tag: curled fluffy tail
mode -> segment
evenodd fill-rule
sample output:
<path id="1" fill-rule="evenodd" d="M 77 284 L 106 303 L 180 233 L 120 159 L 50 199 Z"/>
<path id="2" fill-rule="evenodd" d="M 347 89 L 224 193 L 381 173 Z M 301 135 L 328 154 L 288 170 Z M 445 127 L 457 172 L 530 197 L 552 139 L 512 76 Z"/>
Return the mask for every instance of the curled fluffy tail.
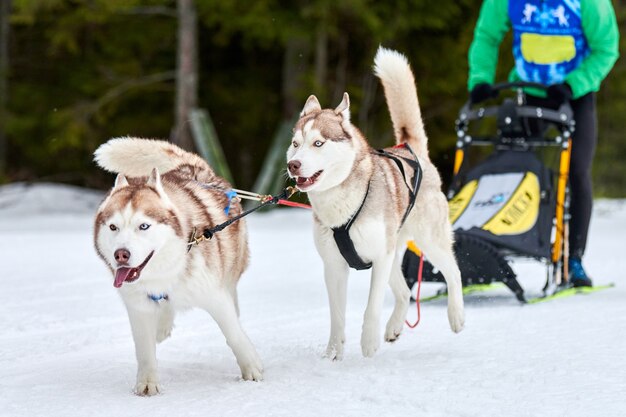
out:
<path id="1" fill-rule="evenodd" d="M 98 165 L 107 171 L 115 173 L 119 173 L 133 177 L 148 176 L 155 167 L 162 174 L 176 169 L 184 165 L 203 171 L 212 171 L 204 160 L 197 155 L 187 152 L 168 142 L 160 140 L 152 140 L 127 137 L 111 139 L 99 147 L 94 153 L 94 159 Z"/>
<path id="2" fill-rule="evenodd" d="M 382 82 L 393 125 L 397 144 L 408 143 L 417 154 L 423 157 L 428 157 L 427 142 L 427 137 L 425 132 L 418 100 L 414 77 L 406 57 L 398 52 L 381 47 L 380 46 L 374 60 L 374 72 Z"/>

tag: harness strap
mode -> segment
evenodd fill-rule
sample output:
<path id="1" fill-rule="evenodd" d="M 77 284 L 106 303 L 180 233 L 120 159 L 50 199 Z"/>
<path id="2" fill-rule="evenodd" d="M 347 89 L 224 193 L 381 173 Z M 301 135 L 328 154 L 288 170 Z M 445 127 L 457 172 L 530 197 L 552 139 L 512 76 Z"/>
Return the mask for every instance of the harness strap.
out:
<path id="1" fill-rule="evenodd" d="M 349 235 L 349 231 L 353 223 L 361 211 L 364 205 L 368 195 L 370 187 L 370 183 L 368 182 L 367 190 L 359 208 L 346 224 L 338 227 L 332 228 L 335 241 L 340 252 L 350 267 L 357 270 L 363 270 L 371 268 L 372 264 L 371 262 L 365 263 L 358 254 L 354 245 L 354 244 Z"/>
<path id="2" fill-rule="evenodd" d="M 400 157 L 381 149 L 376 151 L 378 155 L 389 158 L 395 162 L 399 169 L 404 179 L 405 184 L 407 187 L 409 195 L 409 201 L 401 222 L 400 227 L 402 227 L 414 205 L 416 200 L 418 191 L 421 184 L 422 176 L 422 169 L 417 157 L 409 145 L 405 143 L 403 147 L 409 151 L 413 157 L 413 159 L 409 159 L 404 157 Z M 401 159 L 414 169 L 414 174 L 411 179 L 412 187 L 408 184 L 406 174 Z"/>
<path id="3" fill-rule="evenodd" d="M 417 157 L 408 144 L 402 144 L 412 155 L 413 159 L 397 156 L 384 150 L 377 150 L 376 154 L 380 156 L 386 157 L 394 161 L 398 167 L 402 175 L 409 192 L 409 201 L 401 222 L 400 227 L 402 227 L 408 215 L 414 206 L 422 178 L 422 169 Z M 349 230 L 361 211 L 369 194 L 370 184 L 368 181 L 368 187 L 362 202 L 357 211 L 351 217 L 346 224 L 338 227 L 332 228 L 334 239 L 341 254 L 351 268 L 358 270 L 363 270 L 371 268 L 372 262 L 365 263 L 357 252 L 353 242 L 349 235 Z M 413 188 L 408 184 L 402 160 L 414 169 L 414 174 L 411 180 Z"/>

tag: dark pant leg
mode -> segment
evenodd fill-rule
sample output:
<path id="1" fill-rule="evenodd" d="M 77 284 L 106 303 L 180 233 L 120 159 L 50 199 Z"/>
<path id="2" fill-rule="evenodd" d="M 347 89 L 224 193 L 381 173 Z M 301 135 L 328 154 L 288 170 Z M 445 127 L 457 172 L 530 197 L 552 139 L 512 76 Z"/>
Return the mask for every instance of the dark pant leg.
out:
<path id="1" fill-rule="evenodd" d="M 576 123 L 576 128 L 572 138 L 572 147 L 569 179 L 571 192 L 570 218 L 570 236 L 569 240 L 571 256 L 582 257 L 585 251 L 592 210 L 593 200 L 591 172 L 591 168 L 597 142 L 597 120 L 595 108 L 595 94 L 590 93 L 571 102 Z"/>
<path id="2" fill-rule="evenodd" d="M 571 194 L 570 212 L 571 216 L 570 220 L 569 243 L 571 256 L 582 257 L 585 251 L 592 209 L 593 200 L 591 174 L 591 166 L 597 142 L 597 123 L 595 107 L 595 93 L 589 93 L 571 102 L 576 124 L 575 131 L 572 137 L 572 144 L 569 179 Z M 559 104 L 547 99 L 529 96 L 526 101 L 530 105 L 557 109 Z M 535 124 L 531 126 L 531 130 L 542 130 Z"/>

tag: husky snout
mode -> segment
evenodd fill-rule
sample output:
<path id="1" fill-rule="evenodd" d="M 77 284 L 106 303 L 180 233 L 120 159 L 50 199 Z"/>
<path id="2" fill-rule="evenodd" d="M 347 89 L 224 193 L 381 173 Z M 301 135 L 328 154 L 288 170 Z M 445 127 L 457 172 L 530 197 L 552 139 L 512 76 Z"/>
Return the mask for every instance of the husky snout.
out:
<path id="1" fill-rule="evenodd" d="M 293 160 L 288 162 L 288 168 L 290 173 L 294 176 L 299 176 L 302 163 L 298 160 Z"/>
<path id="2" fill-rule="evenodd" d="M 305 191 L 310 190 L 312 186 L 316 183 L 321 174 L 322 174 L 323 170 L 319 170 L 312 175 L 308 177 L 303 176 L 301 168 L 302 164 L 300 160 L 295 160 L 295 159 L 288 162 L 288 169 L 290 176 L 296 180 L 296 184 L 297 188 L 301 191 Z"/>
<path id="3" fill-rule="evenodd" d="M 124 248 L 120 248 L 122 249 L 117 249 L 114 253 L 114 258 L 118 265 L 127 265 L 131 256 L 130 251 Z"/>
<path id="4" fill-rule="evenodd" d="M 302 162 L 301 162 L 296 159 L 292 160 L 287 163 L 287 168 L 289 168 L 289 173 L 294 176 L 296 176 L 300 175 L 300 167 L 302 166 Z"/>

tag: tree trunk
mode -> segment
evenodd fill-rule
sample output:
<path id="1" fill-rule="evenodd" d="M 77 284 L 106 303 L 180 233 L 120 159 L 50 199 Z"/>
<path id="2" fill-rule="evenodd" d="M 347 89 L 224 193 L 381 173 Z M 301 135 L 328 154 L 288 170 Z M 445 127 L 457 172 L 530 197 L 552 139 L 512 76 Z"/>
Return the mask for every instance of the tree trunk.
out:
<path id="1" fill-rule="evenodd" d="M 328 54 L 328 34 L 325 23 L 322 21 L 318 26 L 316 33 L 315 62 L 315 88 L 318 92 L 318 97 L 323 103 L 328 95 L 326 82 L 327 78 Z"/>
<path id="2" fill-rule="evenodd" d="M 335 85 L 335 90 L 332 99 L 332 104 L 335 105 L 341 102 L 344 92 L 346 92 L 347 78 L 348 54 L 349 56 L 348 47 L 348 40 L 346 34 L 342 32 L 339 35 L 336 42 L 338 51 L 338 57 L 336 66 Z"/>
<path id="3" fill-rule="evenodd" d="M 191 150 L 195 148 L 192 136 L 190 122 L 190 111 L 197 107 L 198 85 L 197 54 L 197 16 L 193 0 L 177 0 L 178 24 L 178 38 L 175 115 L 175 124 L 172 136 L 172 141 L 184 149 Z"/>
<path id="4" fill-rule="evenodd" d="M 10 29 L 9 20 L 11 9 L 11 0 L 1 0 L 0 3 L 0 178 L 5 174 L 7 157 L 6 152 L 6 127 L 8 96 L 8 83 L 9 61 L 9 33 Z"/>
<path id="5" fill-rule="evenodd" d="M 302 57 L 308 53 L 308 45 L 305 39 L 293 37 L 287 41 L 283 60 L 282 77 L 283 120 L 290 120 L 299 112 L 304 103 L 298 95 L 300 91 L 302 74 L 306 69 L 306 59 Z"/>
<path id="6" fill-rule="evenodd" d="M 359 108 L 358 117 L 359 125 L 368 138 L 369 137 L 368 133 L 372 133 L 371 129 L 374 124 L 374 120 L 370 116 L 370 112 L 374 103 L 378 82 L 377 78 L 373 75 L 371 71 L 369 71 L 363 76 L 362 91 L 362 95 L 361 104 Z"/>

